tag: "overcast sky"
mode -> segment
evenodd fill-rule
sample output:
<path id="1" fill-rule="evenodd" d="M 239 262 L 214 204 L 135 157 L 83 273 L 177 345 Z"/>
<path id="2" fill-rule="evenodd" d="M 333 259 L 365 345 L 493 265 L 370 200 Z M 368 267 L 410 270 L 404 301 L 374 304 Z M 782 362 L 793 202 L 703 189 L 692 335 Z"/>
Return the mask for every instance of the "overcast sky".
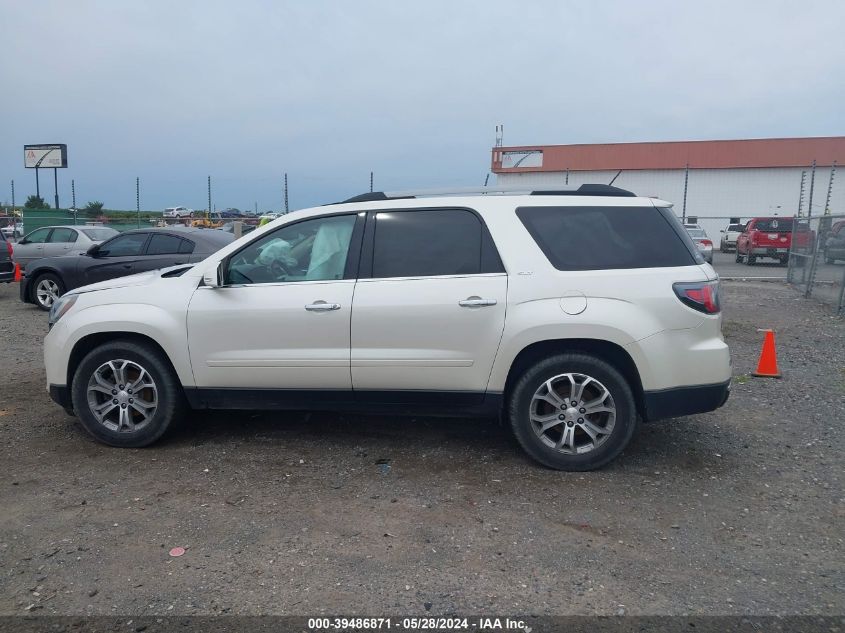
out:
<path id="1" fill-rule="evenodd" d="M 292 209 L 332 201 L 368 190 L 370 169 L 374 171 L 376 189 L 482 184 L 488 170 L 496 123 L 505 124 L 504 145 L 829 135 L 845 133 L 845 2 L 621 2 L 549 1 L 299 2 L 142 0 L 114 2 L 0 0 L 0 202 L 11 199 L 9 181 L 15 179 L 17 203 L 35 191 L 34 171 L 22 168 L 24 143 L 67 143 L 70 168 L 59 172 L 60 203 L 69 207 L 71 178 L 76 180 L 77 204 L 99 198 L 110 208 L 135 208 L 135 176 L 142 178 L 141 208 L 158 209 L 173 205 L 206 207 L 206 175 L 212 175 L 215 207 L 278 209 L 282 206 L 282 174 L 288 172 Z M 53 204 L 52 172 L 41 172 L 42 195 Z"/>

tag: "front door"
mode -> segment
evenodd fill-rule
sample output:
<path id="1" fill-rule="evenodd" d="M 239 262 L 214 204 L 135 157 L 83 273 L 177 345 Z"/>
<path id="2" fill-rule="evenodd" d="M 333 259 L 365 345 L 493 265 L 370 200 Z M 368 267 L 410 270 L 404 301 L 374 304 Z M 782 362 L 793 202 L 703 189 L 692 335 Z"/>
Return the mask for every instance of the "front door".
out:
<path id="1" fill-rule="evenodd" d="M 351 385 L 349 362 L 350 323 L 355 275 L 347 260 L 357 262 L 363 220 L 354 215 L 336 215 L 309 219 L 286 225 L 251 242 L 228 258 L 224 266 L 224 286 L 215 288 L 200 286 L 193 296 L 188 309 L 188 335 L 192 367 L 197 387 L 208 389 L 234 389 L 251 394 L 269 406 L 285 398 L 284 392 L 301 395 L 302 390 L 339 393 L 348 398 Z M 251 400 L 253 406 L 260 406 L 259 400 Z"/>
<path id="2" fill-rule="evenodd" d="M 424 209 L 372 213 L 368 227 L 361 277 L 356 288 L 352 314 L 351 363 L 353 387 L 359 400 L 401 403 L 477 404 L 483 399 L 504 326 L 507 292 L 507 277 L 486 228 L 475 213 L 462 209 Z"/>
<path id="3" fill-rule="evenodd" d="M 150 233 L 140 232 L 142 233 L 128 233 L 117 236 L 101 244 L 91 261 L 82 261 L 84 285 L 133 274 L 137 262 L 143 255 L 145 246 Z"/>

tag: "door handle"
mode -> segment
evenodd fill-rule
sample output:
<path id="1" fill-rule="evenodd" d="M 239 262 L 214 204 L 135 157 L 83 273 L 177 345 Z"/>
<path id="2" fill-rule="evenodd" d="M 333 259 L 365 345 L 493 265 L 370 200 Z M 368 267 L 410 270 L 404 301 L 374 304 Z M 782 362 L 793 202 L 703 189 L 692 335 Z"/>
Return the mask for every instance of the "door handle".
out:
<path id="1" fill-rule="evenodd" d="M 471 297 L 464 300 L 461 300 L 457 303 L 462 307 L 479 307 L 492 306 L 497 304 L 497 301 L 494 299 L 484 299 L 477 297 Z"/>
<path id="2" fill-rule="evenodd" d="M 311 304 L 307 304 L 304 309 L 308 311 L 321 312 L 339 310 L 341 307 L 341 305 L 337 303 L 328 303 L 324 301 L 318 301 Z"/>
<path id="3" fill-rule="evenodd" d="M 131 264 L 125 264 L 122 266 L 124 269 L 128 269 L 132 268 L 132 266 Z"/>

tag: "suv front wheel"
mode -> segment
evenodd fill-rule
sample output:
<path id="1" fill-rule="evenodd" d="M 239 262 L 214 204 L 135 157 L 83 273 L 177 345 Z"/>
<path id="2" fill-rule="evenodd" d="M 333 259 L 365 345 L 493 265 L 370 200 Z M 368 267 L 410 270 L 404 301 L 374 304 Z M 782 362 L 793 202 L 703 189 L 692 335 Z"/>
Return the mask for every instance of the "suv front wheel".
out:
<path id="1" fill-rule="evenodd" d="M 526 371 L 513 388 L 508 404 L 508 414 L 513 431 L 521 446 L 531 457 L 551 468 L 570 471 L 584 471 L 599 468 L 617 456 L 629 442 L 637 426 L 637 413 L 631 388 L 623 376 L 613 366 L 600 359 L 583 353 L 565 353 L 542 360 Z"/>
<path id="2" fill-rule="evenodd" d="M 81 362 L 75 372 L 71 387 L 73 407 L 85 429 L 99 442 L 118 447 L 142 447 L 157 441 L 184 412 L 184 397 L 180 384 L 169 364 L 159 351 L 148 345 L 126 340 L 105 343 L 91 351 Z"/>

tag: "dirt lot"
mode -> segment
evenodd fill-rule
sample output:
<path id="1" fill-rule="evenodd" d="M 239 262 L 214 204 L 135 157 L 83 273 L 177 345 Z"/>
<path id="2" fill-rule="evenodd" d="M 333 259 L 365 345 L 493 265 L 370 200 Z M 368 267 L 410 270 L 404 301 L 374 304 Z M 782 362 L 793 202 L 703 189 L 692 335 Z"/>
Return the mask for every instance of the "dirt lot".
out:
<path id="1" fill-rule="evenodd" d="M 45 393 L 41 355 L 47 315 L 16 300 L 16 286 L 0 286 L 0 331 L 5 332 L 0 360 L 0 614 L 401 614 L 405 613 L 666 614 L 843 614 L 843 423 L 845 419 L 845 323 L 777 283 L 725 283 L 725 332 L 733 351 L 734 393 L 725 407 L 714 413 L 644 426 L 624 455 L 599 473 L 572 474 L 549 471 L 528 460 L 496 422 L 302 414 L 198 414 L 165 442 L 145 450 L 117 450 L 94 444 Z M 783 380 L 748 378 L 762 342 L 756 327 L 776 328 Z M 179 559 L 167 554 L 176 545 L 188 549 Z"/>

